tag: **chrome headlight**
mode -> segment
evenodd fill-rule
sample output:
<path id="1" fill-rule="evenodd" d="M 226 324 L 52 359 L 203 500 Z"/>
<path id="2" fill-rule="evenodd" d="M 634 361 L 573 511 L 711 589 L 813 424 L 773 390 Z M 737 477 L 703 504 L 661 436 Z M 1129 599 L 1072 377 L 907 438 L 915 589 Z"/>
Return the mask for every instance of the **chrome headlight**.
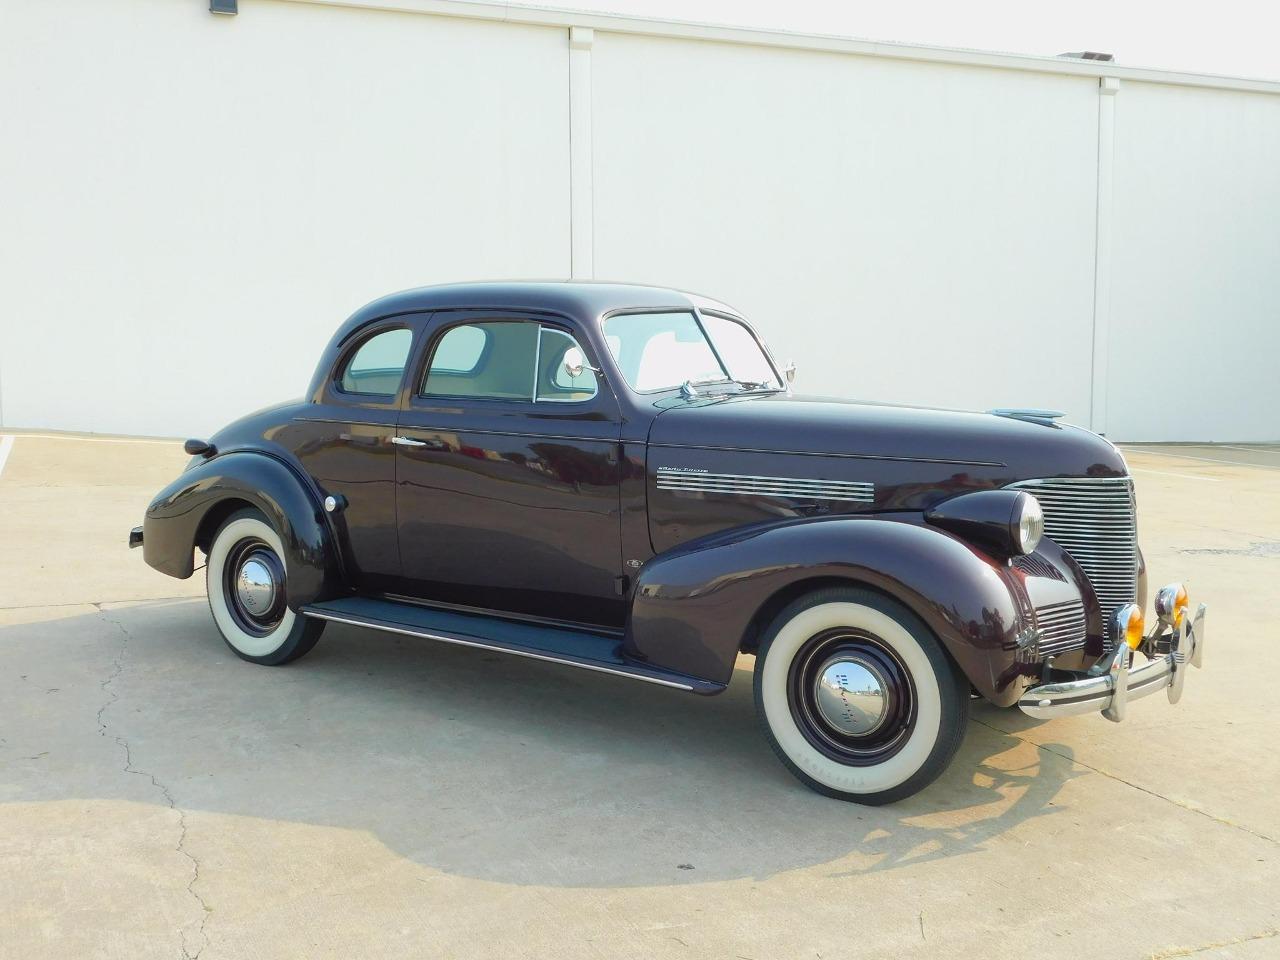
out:
<path id="1" fill-rule="evenodd" d="M 1043 512 L 1037 498 L 1025 493 L 1019 506 L 1020 511 L 1017 517 L 1017 541 L 1023 554 L 1028 554 L 1034 552 L 1044 534 L 1044 521 Z"/>
<path id="2" fill-rule="evenodd" d="M 1037 500 L 1028 493 L 1006 489 L 981 491 L 962 495 L 940 503 L 924 513 L 927 521 L 990 549 L 1006 557 L 1034 552 L 1044 532 L 1043 513 Z"/>

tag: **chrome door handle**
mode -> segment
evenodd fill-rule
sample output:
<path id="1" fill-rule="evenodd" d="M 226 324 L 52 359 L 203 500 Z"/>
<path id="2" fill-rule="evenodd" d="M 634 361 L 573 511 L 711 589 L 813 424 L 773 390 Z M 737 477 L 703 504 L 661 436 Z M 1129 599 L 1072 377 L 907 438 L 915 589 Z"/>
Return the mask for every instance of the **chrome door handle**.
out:
<path id="1" fill-rule="evenodd" d="M 397 445 L 415 447 L 420 447 L 427 446 L 427 442 L 423 441 L 401 436 L 393 436 L 390 443 Z"/>

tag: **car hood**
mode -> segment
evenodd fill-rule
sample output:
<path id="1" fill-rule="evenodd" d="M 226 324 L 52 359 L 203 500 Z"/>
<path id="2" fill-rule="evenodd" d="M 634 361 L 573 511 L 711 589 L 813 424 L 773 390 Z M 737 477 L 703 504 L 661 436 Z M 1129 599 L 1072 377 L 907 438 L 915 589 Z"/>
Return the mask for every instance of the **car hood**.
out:
<path id="1" fill-rule="evenodd" d="M 789 453 L 809 464 L 806 472 L 817 466 L 810 458 L 821 457 L 823 475 L 874 478 L 891 486 L 932 487 L 936 492 L 960 493 L 964 488 L 990 488 L 1026 479 L 1046 477 L 1114 477 L 1128 474 L 1122 454 L 1107 440 L 1087 430 L 1073 426 L 994 414 L 780 394 L 756 394 L 692 400 L 665 409 L 650 428 L 651 463 L 660 467 L 665 460 L 689 461 L 679 452 L 698 449 L 714 454 L 715 469 L 732 472 L 735 452 L 755 471 L 762 467 L 761 455 L 785 459 Z M 927 506 L 927 502 L 906 502 L 879 502 L 878 508 Z M 774 458 L 774 469 L 788 469 Z"/>

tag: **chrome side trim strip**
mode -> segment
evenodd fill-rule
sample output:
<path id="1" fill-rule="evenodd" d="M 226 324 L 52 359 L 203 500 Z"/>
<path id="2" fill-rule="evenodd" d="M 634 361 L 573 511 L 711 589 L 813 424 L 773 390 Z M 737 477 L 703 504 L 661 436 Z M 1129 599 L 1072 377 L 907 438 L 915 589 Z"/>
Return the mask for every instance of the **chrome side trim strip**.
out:
<path id="1" fill-rule="evenodd" d="M 385 632 L 398 634 L 502 653 L 599 672 L 692 692 L 694 688 L 690 685 L 635 673 L 624 670 L 513 648 L 455 636 L 343 616 L 305 608 L 300 612 L 309 617 Z"/>
<path id="2" fill-rule="evenodd" d="M 869 503 L 874 502 L 874 484 L 870 482 L 776 477 L 698 472 L 677 468 L 659 467 L 656 472 L 658 489 L 688 492 L 717 493 L 808 499 L 826 499 Z"/>
<path id="3" fill-rule="evenodd" d="M 793 450 L 785 450 L 710 444 L 687 444 L 667 442 L 656 442 L 648 444 L 652 448 L 753 453 L 784 454 L 788 456 L 797 456 L 913 463 L 930 463 L 996 467 L 1007 467 L 1004 462 L 946 458 L 918 457 Z"/>

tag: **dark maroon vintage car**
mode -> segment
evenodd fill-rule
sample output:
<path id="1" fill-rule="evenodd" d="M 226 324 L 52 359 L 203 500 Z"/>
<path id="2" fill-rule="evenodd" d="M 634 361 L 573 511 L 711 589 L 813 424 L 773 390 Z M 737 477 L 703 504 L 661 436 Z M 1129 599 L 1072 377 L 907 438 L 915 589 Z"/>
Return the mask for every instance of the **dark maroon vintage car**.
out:
<path id="1" fill-rule="evenodd" d="M 958 412 L 799 396 L 750 326 L 724 303 L 664 288 L 595 283 L 486 283 L 431 287 L 394 294 L 360 310 L 333 335 L 304 399 L 248 415 L 206 441 L 187 441 L 191 464 L 153 502 L 130 538 L 154 568 L 178 578 L 191 577 L 197 548 L 205 553 L 210 610 L 228 645 L 244 660 L 275 666 L 305 655 L 331 621 L 555 662 L 704 695 L 725 689 L 740 654 L 753 654 L 757 711 L 776 753 L 797 777 L 821 793 L 865 803 L 885 803 L 921 790 L 945 769 L 963 738 L 971 696 L 1043 718 L 1098 711 L 1120 721 L 1130 700 L 1162 691 L 1177 702 L 1189 663 L 1199 666 L 1204 644 L 1204 604 L 1193 613 L 1180 583 L 1157 591 L 1151 629 L 1145 625 L 1146 575 L 1136 536 L 1134 489 L 1123 456 L 1109 441 L 1040 410 Z"/>

